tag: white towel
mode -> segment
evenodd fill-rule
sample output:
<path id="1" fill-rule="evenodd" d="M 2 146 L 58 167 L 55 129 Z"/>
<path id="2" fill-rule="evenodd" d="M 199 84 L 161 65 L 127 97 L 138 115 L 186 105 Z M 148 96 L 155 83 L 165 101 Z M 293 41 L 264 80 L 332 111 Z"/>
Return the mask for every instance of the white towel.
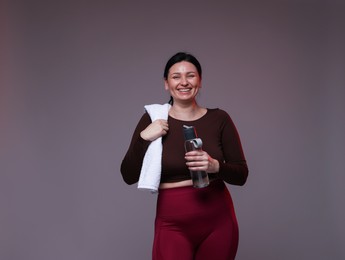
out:
<path id="1" fill-rule="evenodd" d="M 159 187 L 161 175 L 162 146 L 162 137 L 160 137 L 155 140 L 151 142 L 148 148 L 144 157 L 138 184 L 138 189 L 149 190 L 153 193 L 157 193 Z M 152 104 L 144 106 L 146 111 L 150 116 L 152 122 L 158 119 L 162 119 L 167 120 L 168 118 L 168 112 L 171 106 L 170 104 Z"/>

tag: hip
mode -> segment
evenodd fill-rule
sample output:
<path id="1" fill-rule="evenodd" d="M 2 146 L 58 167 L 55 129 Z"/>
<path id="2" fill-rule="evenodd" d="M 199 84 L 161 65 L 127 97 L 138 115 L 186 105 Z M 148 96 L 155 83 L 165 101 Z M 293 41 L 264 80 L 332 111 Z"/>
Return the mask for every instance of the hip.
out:
<path id="1" fill-rule="evenodd" d="M 188 214 L 192 215 L 199 214 L 197 216 L 215 214 L 216 216 L 220 212 L 228 213 L 234 215 L 233 203 L 229 192 L 223 181 L 218 179 L 213 181 L 205 188 L 195 188 L 192 186 L 186 186 L 159 190 L 157 201 L 157 216 L 161 216 L 188 215 Z"/>

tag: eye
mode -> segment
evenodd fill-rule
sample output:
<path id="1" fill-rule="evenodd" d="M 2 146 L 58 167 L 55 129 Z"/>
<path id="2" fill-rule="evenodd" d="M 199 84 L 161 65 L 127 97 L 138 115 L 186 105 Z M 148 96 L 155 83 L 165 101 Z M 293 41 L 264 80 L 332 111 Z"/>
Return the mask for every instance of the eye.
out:
<path id="1" fill-rule="evenodd" d="M 173 78 L 171 79 L 179 79 L 181 77 L 177 75 L 175 75 L 171 77 Z"/>

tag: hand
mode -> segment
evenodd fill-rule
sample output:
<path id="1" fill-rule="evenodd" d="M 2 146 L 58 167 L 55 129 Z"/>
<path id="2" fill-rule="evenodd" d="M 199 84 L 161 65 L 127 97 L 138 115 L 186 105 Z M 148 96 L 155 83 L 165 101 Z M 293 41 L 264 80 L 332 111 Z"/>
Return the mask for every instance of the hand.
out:
<path id="1" fill-rule="evenodd" d="M 205 171 L 208 173 L 215 173 L 219 172 L 219 164 L 218 160 L 214 159 L 210 156 L 209 157 L 208 153 L 202 150 L 194 150 L 196 151 L 191 151 L 186 153 L 185 155 L 185 159 L 187 160 L 186 164 L 191 171 Z"/>
<path id="2" fill-rule="evenodd" d="M 145 140 L 149 141 L 153 141 L 162 136 L 166 135 L 169 129 L 168 123 L 167 120 L 159 119 L 154 121 L 143 130 L 140 134 L 141 137 Z"/>

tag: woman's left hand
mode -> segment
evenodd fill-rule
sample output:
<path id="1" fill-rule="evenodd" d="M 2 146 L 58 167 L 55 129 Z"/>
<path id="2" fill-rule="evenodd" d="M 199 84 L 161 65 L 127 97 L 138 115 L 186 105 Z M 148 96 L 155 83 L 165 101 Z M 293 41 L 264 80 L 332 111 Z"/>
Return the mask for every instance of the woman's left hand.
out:
<path id="1" fill-rule="evenodd" d="M 215 173 L 219 172 L 219 164 L 218 160 L 214 159 L 206 152 L 202 150 L 197 150 L 193 151 L 190 151 L 185 154 L 186 164 L 190 171 L 205 171 L 208 173 Z"/>

